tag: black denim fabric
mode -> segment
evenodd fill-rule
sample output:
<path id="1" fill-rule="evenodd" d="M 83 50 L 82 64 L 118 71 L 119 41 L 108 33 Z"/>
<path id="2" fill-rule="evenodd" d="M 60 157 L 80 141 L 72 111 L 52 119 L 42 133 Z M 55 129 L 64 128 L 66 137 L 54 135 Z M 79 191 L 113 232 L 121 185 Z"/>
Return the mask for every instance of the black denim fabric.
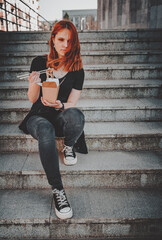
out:
<path id="1" fill-rule="evenodd" d="M 41 161 L 47 177 L 49 184 L 54 188 L 60 188 L 63 186 L 60 173 L 59 164 L 59 159 L 57 150 L 56 146 L 56 142 L 55 138 L 56 136 L 65 137 L 64 140 L 65 145 L 70 146 L 74 146 L 83 131 L 85 121 L 83 113 L 79 109 L 75 108 L 69 108 L 59 113 L 57 117 L 54 125 L 46 119 L 40 116 L 34 115 L 29 118 L 27 122 L 27 128 L 28 132 L 32 135 L 32 137 L 38 140 L 39 153 Z"/>

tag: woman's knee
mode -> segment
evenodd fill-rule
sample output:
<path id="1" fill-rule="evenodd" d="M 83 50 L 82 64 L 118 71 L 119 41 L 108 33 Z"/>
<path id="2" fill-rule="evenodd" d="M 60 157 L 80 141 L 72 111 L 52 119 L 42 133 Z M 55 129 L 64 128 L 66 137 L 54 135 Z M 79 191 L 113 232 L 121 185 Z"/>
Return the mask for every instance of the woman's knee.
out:
<path id="1" fill-rule="evenodd" d="M 46 119 L 42 117 L 38 116 L 32 116 L 28 121 L 28 129 L 31 131 L 29 132 L 33 132 L 33 136 L 34 135 L 38 138 L 44 139 L 45 138 L 50 138 L 54 136 L 55 136 L 55 131 L 53 125 Z"/>
<path id="2" fill-rule="evenodd" d="M 42 138 L 42 139 L 45 138 L 51 138 L 52 136 L 52 139 L 55 135 L 55 131 L 53 126 L 49 121 L 45 119 L 46 121 L 43 120 L 39 122 L 37 130 L 38 134 L 38 136 Z"/>
<path id="3" fill-rule="evenodd" d="M 64 113 L 64 117 L 68 123 L 71 123 L 75 125 L 78 124 L 84 125 L 85 121 L 85 119 L 84 115 L 80 109 L 76 108 L 69 108 L 65 110 Z"/>

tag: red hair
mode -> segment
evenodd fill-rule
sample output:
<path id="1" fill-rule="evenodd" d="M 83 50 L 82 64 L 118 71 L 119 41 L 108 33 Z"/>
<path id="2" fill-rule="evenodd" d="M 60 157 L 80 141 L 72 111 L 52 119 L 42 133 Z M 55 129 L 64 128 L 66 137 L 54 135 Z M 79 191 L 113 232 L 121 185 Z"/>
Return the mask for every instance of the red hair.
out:
<path id="1" fill-rule="evenodd" d="M 80 45 L 77 31 L 73 23 L 67 20 L 61 20 L 55 24 L 52 30 L 50 39 L 49 41 L 50 51 L 48 55 L 47 62 L 47 67 L 57 69 L 64 65 L 65 66 L 64 70 L 69 72 L 70 71 L 76 71 L 82 69 L 83 67 L 80 51 Z M 63 58 L 58 58 L 58 55 L 54 47 L 53 40 L 58 32 L 64 29 L 68 29 L 70 31 L 71 35 L 69 46 L 69 50 L 68 50 Z"/>

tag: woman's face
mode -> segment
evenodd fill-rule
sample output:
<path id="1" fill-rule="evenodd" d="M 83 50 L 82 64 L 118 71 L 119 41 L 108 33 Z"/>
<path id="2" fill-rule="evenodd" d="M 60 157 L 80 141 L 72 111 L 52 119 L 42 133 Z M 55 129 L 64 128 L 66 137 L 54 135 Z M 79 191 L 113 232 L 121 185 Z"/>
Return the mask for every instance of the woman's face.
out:
<path id="1" fill-rule="evenodd" d="M 69 30 L 65 28 L 65 29 L 62 30 L 58 32 L 53 40 L 54 45 L 56 52 L 57 50 L 58 56 L 59 58 L 64 57 L 66 53 L 69 49 L 68 48 L 70 43 L 70 39 L 71 35 L 70 30 Z"/>

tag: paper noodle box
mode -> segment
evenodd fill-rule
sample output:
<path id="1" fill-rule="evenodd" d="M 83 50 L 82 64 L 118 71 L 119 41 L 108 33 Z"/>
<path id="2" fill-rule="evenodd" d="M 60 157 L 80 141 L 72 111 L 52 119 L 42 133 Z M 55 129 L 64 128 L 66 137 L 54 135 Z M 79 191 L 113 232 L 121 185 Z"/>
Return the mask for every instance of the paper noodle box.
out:
<path id="1" fill-rule="evenodd" d="M 47 100 L 50 103 L 55 103 L 56 99 L 57 100 L 59 89 L 59 80 L 57 79 L 50 79 L 48 80 L 43 82 L 42 85 L 42 93 L 43 99 Z"/>

